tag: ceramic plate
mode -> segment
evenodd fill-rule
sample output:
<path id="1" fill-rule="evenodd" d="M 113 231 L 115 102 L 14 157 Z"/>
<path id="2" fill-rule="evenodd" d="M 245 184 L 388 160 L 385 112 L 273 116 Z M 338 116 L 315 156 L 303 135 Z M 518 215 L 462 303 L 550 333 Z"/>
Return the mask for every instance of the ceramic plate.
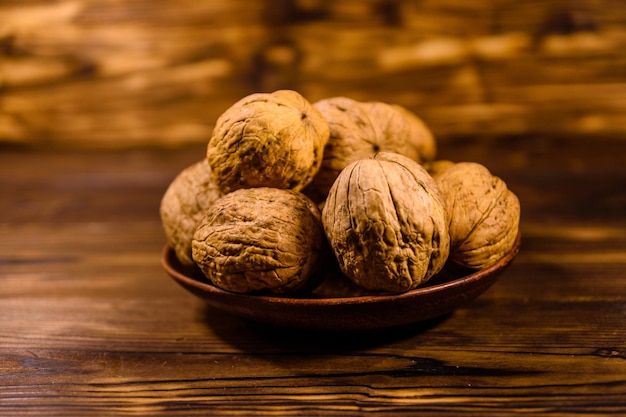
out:
<path id="1" fill-rule="evenodd" d="M 421 287 L 404 293 L 380 295 L 366 295 L 346 297 L 318 297 L 302 298 L 243 294 L 238 294 L 223 290 L 211 284 L 197 269 L 182 265 L 177 259 L 173 250 L 166 246 L 162 253 L 162 265 L 170 276 L 187 290 L 203 299 L 213 308 L 245 318 L 269 324 L 317 330 L 358 330 L 377 329 L 412 324 L 446 314 L 474 299 L 490 287 L 496 280 L 499 274 L 511 263 L 519 251 L 520 243 L 519 233 L 514 248 L 496 264 L 483 270 L 466 272 L 461 274 L 446 272 L 434 277 Z"/>

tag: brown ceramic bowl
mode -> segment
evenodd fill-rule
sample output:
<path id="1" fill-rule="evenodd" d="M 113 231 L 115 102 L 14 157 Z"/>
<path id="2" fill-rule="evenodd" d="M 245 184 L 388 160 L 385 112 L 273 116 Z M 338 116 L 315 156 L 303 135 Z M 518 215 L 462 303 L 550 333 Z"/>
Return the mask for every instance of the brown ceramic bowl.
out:
<path id="1" fill-rule="evenodd" d="M 520 248 L 520 235 L 518 234 L 514 248 L 496 264 L 483 270 L 469 272 L 461 275 L 449 273 L 433 278 L 422 287 L 403 293 L 397 294 L 326 298 L 292 298 L 261 295 L 239 294 L 223 290 L 213 285 L 196 270 L 180 264 L 172 250 L 166 246 L 162 253 L 162 265 L 170 276 L 184 288 L 203 299 L 213 308 L 248 319 L 269 324 L 316 330 L 359 330 L 378 329 L 412 324 L 446 314 L 474 299 L 486 290 L 495 282 L 497 277 L 514 259 Z"/>

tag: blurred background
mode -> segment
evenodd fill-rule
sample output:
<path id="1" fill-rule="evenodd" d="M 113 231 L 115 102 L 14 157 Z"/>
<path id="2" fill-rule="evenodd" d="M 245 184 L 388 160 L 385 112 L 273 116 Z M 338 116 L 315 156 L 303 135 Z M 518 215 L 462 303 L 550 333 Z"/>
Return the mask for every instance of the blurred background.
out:
<path id="1" fill-rule="evenodd" d="M 549 135 L 586 138 L 601 136 L 623 138 L 626 133 L 626 5 L 623 0 L 541 0 L 233 0 L 223 1 L 167 0 L 0 0 L 0 144 L 12 146 L 87 148 L 175 147 L 207 141 L 216 118 L 238 99 L 250 93 L 287 88 L 298 90 L 311 101 L 342 95 L 359 100 L 376 100 L 405 105 L 425 120 L 440 141 L 508 135 Z"/>

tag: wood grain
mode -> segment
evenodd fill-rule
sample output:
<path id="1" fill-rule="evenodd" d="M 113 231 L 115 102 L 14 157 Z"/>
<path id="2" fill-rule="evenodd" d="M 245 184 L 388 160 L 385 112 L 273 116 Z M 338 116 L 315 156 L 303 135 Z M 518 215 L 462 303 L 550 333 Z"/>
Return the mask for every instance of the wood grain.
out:
<path id="1" fill-rule="evenodd" d="M 176 285 L 163 271 L 158 260 L 164 239 L 158 216 L 158 204 L 167 185 L 179 171 L 202 157 L 203 145 L 174 150 L 140 149 L 129 151 L 1 151 L 0 158 L 0 414 L 8 416 L 171 415 L 299 415 L 445 415 L 623 415 L 626 411 L 626 243 L 624 141 L 596 138 L 592 147 L 586 141 L 544 136 L 461 138 L 441 144 L 441 158 L 482 162 L 509 184 L 522 201 L 522 252 L 496 284 L 473 302 L 439 319 L 404 328 L 362 333 L 328 334 L 262 326 L 214 311 Z"/>
<path id="2" fill-rule="evenodd" d="M 0 142 L 35 145 L 92 148 L 125 148 L 147 145 L 174 146 L 205 142 L 218 116 L 240 98 L 253 92 L 290 88 L 301 92 L 312 101 L 340 95 L 362 100 L 376 100 L 404 105 L 425 119 L 439 138 L 477 134 L 566 134 L 588 138 L 598 135 L 622 138 L 626 132 L 625 76 L 623 69 L 626 62 L 626 14 L 620 0 L 552 0 L 523 2 L 508 0 L 429 1 L 345 0 L 340 2 L 308 0 L 202 2 L 161 0 L 157 8 L 149 1 L 118 2 L 103 0 L 25 1 L 5 0 L 0 5 Z"/>

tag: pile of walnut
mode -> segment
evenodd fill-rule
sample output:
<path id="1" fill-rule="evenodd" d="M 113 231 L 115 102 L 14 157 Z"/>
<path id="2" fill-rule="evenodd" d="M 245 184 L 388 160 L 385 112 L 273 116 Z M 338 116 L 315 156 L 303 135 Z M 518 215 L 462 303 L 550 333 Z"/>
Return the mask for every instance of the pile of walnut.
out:
<path id="1" fill-rule="evenodd" d="M 182 171 L 169 186 L 161 201 L 160 213 L 168 243 L 182 264 L 195 266 L 216 286 L 232 292 L 282 295 L 307 293 L 322 297 L 407 291 L 425 283 L 449 264 L 475 269 L 482 269 L 493 265 L 512 249 L 518 232 L 520 213 L 519 201 L 502 180 L 477 163 L 436 161 L 436 140 L 421 119 L 402 107 L 378 102 L 360 102 L 344 97 L 335 97 L 311 103 L 295 91 L 282 90 L 271 93 L 258 93 L 242 98 L 219 117 L 207 147 L 206 157 Z"/>

